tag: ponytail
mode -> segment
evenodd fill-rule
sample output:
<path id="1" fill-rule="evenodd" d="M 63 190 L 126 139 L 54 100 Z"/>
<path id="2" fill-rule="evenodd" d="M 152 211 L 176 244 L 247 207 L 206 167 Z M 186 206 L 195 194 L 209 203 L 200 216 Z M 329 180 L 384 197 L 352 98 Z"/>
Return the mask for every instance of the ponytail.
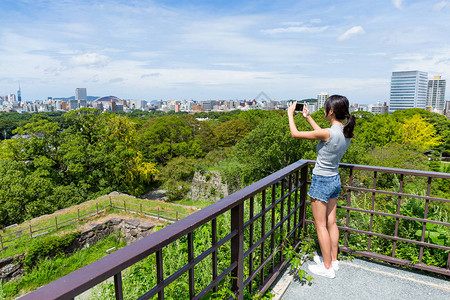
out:
<path id="1" fill-rule="evenodd" d="M 354 136 L 353 132 L 355 125 L 355 116 L 349 114 L 347 117 L 347 121 L 343 129 L 344 136 L 347 138 L 353 138 Z"/>

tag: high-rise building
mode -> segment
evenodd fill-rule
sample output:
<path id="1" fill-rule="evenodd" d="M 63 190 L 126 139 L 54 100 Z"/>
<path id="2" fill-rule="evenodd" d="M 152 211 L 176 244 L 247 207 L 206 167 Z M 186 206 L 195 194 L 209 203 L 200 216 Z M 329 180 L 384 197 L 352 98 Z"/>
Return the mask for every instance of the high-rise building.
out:
<path id="1" fill-rule="evenodd" d="M 398 110 L 402 110 L 410 108 L 419 108 L 426 109 L 428 75 L 426 72 L 416 71 L 400 71 L 398 72 L 392 72 L 391 83 L 390 96 L 389 111 L 392 112 Z"/>
<path id="2" fill-rule="evenodd" d="M 432 109 L 432 111 L 442 112 L 444 108 L 445 100 L 445 94 L 446 80 L 442 79 L 441 80 L 441 76 L 434 76 L 433 79 L 428 81 L 428 89 L 427 102 L 426 106 L 430 106 Z"/>
<path id="3" fill-rule="evenodd" d="M 87 100 L 87 93 L 86 88 L 76 88 L 75 93 L 75 100 Z"/>
<path id="4" fill-rule="evenodd" d="M 21 92 L 20 83 L 19 84 L 19 88 L 17 92 L 17 96 L 18 102 L 21 102 L 22 100 L 21 96 Z"/>
<path id="5" fill-rule="evenodd" d="M 317 109 L 319 109 L 323 107 L 324 107 L 325 102 L 328 97 L 329 97 L 329 93 L 327 92 L 324 92 L 320 93 L 317 97 L 318 102 L 317 103 Z"/>
<path id="6" fill-rule="evenodd" d="M 444 110 L 444 114 L 449 120 L 450 118 L 450 101 L 446 101 L 445 103 Z"/>

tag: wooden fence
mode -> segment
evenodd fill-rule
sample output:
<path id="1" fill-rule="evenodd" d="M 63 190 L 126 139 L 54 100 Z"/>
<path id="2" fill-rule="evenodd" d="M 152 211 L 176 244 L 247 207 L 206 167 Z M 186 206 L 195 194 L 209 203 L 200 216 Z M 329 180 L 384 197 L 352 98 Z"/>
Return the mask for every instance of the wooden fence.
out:
<path id="1" fill-rule="evenodd" d="M 46 227 L 39 228 L 39 223 L 32 225 L 31 222 L 26 226 L 16 231 L 1 235 L 0 233 L 0 250 L 3 250 L 15 244 L 19 240 L 23 240 L 29 238 L 31 239 L 54 231 L 97 215 L 105 212 L 107 207 L 123 210 L 127 212 L 145 215 L 151 217 L 155 217 L 159 220 L 161 219 L 171 223 L 178 221 L 180 217 L 184 217 L 188 215 L 183 213 L 160 209 L 159 207 L 155 208 L 144 206 L 141 204 L 128 203 L 124 201 L 113 200 L 110 195 L 108 204 L 100 208 L 97 202 L 95 210 L 90 211 L 80 214 L 80 208 L 77 209 L 77 216 L 63 221 L 58 221 L 58 216 L 54 215 L 54 224 Z M 120 203 L 123 207 L 116 204 Z"/>

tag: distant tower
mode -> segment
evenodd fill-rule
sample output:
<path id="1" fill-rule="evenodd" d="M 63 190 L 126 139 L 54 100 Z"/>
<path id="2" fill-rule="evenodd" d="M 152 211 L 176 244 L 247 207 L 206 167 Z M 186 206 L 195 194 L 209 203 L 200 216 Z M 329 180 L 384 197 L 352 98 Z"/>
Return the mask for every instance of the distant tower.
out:
<path id="1" fill-rule="evenodd" d="M 86 88 L 76 88 L 75 93 L 75 100 L 76 100 L 78 104 L 78 108 L 85 107 L 87 107 L 87 93 Z"/>
<path id="2" fill-rule="evenodd" d="M 21 102 L 22 101 L 21 97 L 21 93 L 20 82 L 19 83 L 19 88 L 17 92 L 17 96 L 18 102 Z"/>
<path id="3" fill-rule="evenodd" d="M 434 76 L 433 79 L 428 81 L 428 89 L 427 104 L 425 105 L 432 107 L 432 110 L 442 111 L 444 109 L 445 99 L 445 94 L 446 80 L 441 79 L 441 76 Z"/>
<path id="4" fill-rule="evenodd" d="M 400 71 L 398 72 L 392 72 L 391 83 L 389 109 L 391 113 L 397 110 L 404 110 L 410 108 L 419 108 L 426 109 L 427 93 L 428 73 L 419 71 Z"/>
<path id="5" fill-rule="evenodd" d="M 317 102 L 318 107 L 317 108 L 319 109 L 323 107 L 324 107 L 325 102 L 328 97 L 329 97 L 329 93 L 327 92 L 323 92 L 321 93 L 317 96 L 318 104 Z"/>

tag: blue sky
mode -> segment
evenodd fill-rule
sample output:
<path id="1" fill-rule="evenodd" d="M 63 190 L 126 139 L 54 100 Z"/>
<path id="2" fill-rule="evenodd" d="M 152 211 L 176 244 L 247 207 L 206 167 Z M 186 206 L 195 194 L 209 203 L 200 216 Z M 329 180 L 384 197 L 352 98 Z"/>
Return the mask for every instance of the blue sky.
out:
<path id="1" fill-rule="evenodd" d="M 127 99 L 194 99 L 198 100 L 219 99 L 252 99 L 262 91 L 276 99 L 300 99 L 314 97 L 321 92 L 346 95 L 353 103 L 375 103 L 379 101 L 388 101 L 391 71 L 418 70 L 428 72 L 429 76 L 442 75 L 444 79 L 450 80 L 450 1 L 433 0 L 341 1 L 181 1 L 41 0 L 1 0 L 0 5 L 1 17 L 0 34 L 0 95 L 15 93 L 20 80 L 23 98 L 27 100 L 73 96 L 76 87 L 86 87 L 89 95 L 101 96 L 112 95 Z"/>

